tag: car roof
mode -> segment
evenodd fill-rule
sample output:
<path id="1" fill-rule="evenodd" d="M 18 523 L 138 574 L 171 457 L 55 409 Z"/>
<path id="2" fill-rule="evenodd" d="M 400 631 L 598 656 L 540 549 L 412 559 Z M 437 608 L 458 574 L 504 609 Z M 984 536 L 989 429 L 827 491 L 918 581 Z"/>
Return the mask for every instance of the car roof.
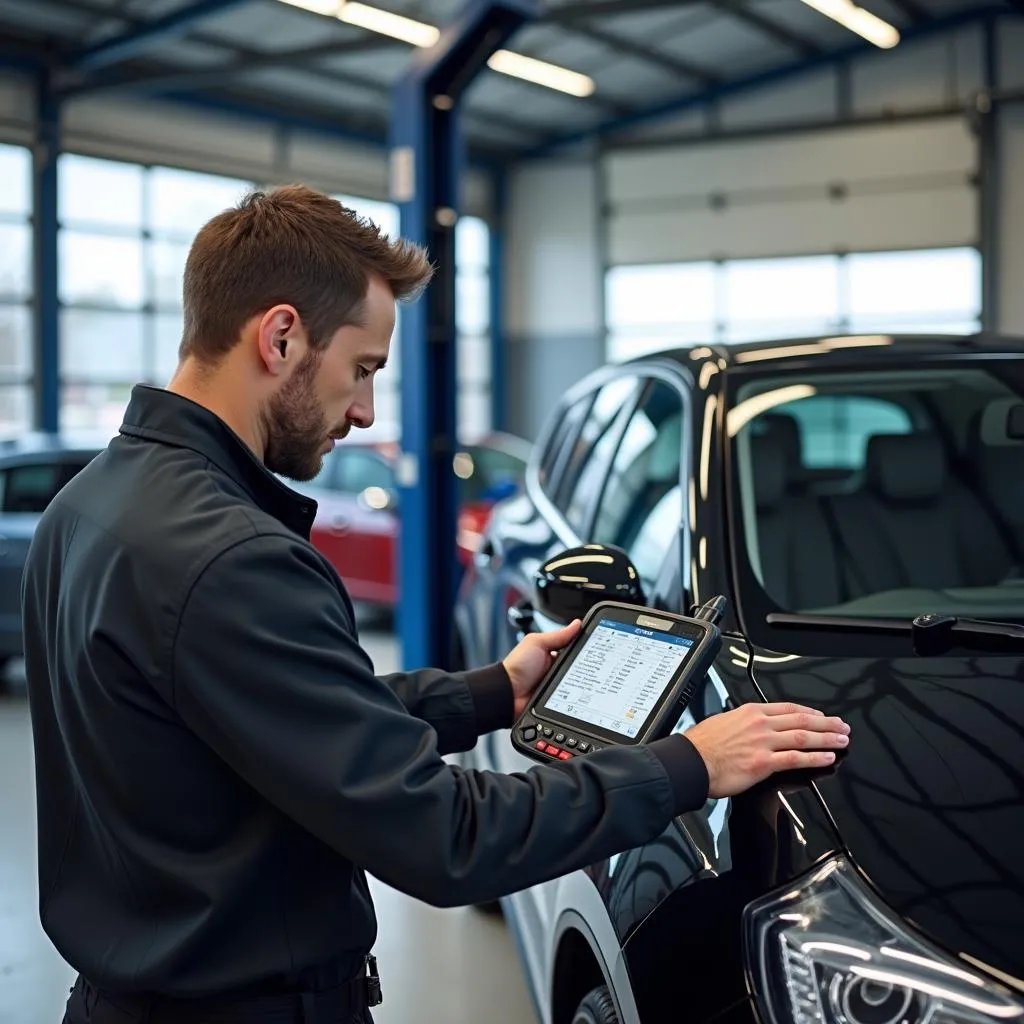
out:
<path id="1" fill-rule="evenodd" d="M 37 455 L 55 455 L 79 452 L 97 453 L 106 448 L 114 434 L 103 432 L 76 431 L 51 433 L 33 431 L 19 434 L 0 439 L 0 458 L 6 458 Z"/>
<path id="2" fill-rule="evenodd" d="M 768 372 L 791 367 L 796 359 L 827 359 L 831 363 L 861 365 L 895 357 L 1004 353 L 1024 354 L 1024 338 L 985 332 L 969 335 L 911 334 L 873 334 L 823 335 L 739 343 L 695 345 L 649 353 L 627 361 L 625 365 L 644 363 L 658 357 L 671 359 L 687 366 L 698 374 L 702 363 L 711 362 L 723 371 L 754 370 Z"/>

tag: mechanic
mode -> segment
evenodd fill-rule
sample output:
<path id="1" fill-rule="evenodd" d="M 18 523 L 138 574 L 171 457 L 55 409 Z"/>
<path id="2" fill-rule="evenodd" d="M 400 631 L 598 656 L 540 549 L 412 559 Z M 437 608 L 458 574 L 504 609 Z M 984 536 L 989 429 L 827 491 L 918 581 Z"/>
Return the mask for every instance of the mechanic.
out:
<path id="1" fill-rule="evenodd" d="M 364 871 L 414 897 L 441 906 L 486 902 L 649 842 L 678 814 L 756 784 L 778 770 L 829 765 L 848 740 L 846 723 L 796 705 L 747 705 L 642 748 L 620 748 L 515 775 L 462 771 L 441 756 L 470 748 L 484 732 L 510 727 L 558 650 L 580 626 L 525 638 L 499 665 L 458 675 L 429 670 L 379 677 L 358 641 L 352 604 L 337 573 L 308 540 L 316 506 L 277 479 L 310 480 L 336 441 L 373 421 L 373 383 L 388 357 L 397 303 L 419 295 L 433 273 L 421 248 L 386 236 L 327 196 L 298 185 L 252 194 L 202 227 L 189 251 L 184 278 L 184 328 L 178 369 L 167 388 L 135 387 L 117 438 L 57 496 L 41 519 L 28 557 L 23 586 L 24 640 L 37 776 L 40 910 L 45 932 L 78 974 L 65 1022 L 368 1022 L 380 982 L 371 955 L 377 927 Z"/>

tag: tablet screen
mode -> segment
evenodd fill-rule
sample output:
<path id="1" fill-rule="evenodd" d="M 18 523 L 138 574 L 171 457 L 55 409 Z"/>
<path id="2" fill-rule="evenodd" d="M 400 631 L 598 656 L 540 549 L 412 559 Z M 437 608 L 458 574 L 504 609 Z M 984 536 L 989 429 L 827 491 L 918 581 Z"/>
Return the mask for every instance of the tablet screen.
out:
<path id="1" fill-rule="evenodd" d="M 628 737 L 635 737 L 696 641 L 688 638 L 642 628 L 632 623 L 602 618 L 544 705 L 546 709 Z"/>

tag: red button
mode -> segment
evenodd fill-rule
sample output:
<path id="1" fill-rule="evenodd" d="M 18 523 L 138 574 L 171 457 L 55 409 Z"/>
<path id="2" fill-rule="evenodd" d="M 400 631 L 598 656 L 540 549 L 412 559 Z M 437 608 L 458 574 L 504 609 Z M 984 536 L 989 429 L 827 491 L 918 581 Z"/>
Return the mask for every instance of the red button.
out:
<path id="1" fill-rule="evenodd" d="M 560 755 L 561 752 L 559 748 L 553 745 L 548 744 L 546 747 L 546 752 L 551 755 L 555 756 Z"/>
<path id="2" fill-rule="evenodd" d="M 567 760 L 573 757 L 572 753 L 565 751 L 561 751 L 558 755 L 561 760 Z"/>
<path id="3" fill-rule="evenodd" d="M 536 743 L 536 749 L 546 752 L 547 746 L 547 742 L 542 740 Z"/>

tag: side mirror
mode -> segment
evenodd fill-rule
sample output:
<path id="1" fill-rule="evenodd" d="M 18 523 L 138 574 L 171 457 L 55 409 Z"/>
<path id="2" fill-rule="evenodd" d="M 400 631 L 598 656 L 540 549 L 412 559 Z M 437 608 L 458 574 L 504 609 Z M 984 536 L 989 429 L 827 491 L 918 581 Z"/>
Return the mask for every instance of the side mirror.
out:
<path id="1" fill-rule="evenodd" d="M 535 604 L 537 611 L 552 620 L 567 624 L 577 618 L 581 618 L 598 602 L 610 600 L 643 606 L 646 601 L 639 575 L 633 563 L 621 549 L 604 545 L 585 545 L 561 552 L 541 566 L 534 575 Z"/>

